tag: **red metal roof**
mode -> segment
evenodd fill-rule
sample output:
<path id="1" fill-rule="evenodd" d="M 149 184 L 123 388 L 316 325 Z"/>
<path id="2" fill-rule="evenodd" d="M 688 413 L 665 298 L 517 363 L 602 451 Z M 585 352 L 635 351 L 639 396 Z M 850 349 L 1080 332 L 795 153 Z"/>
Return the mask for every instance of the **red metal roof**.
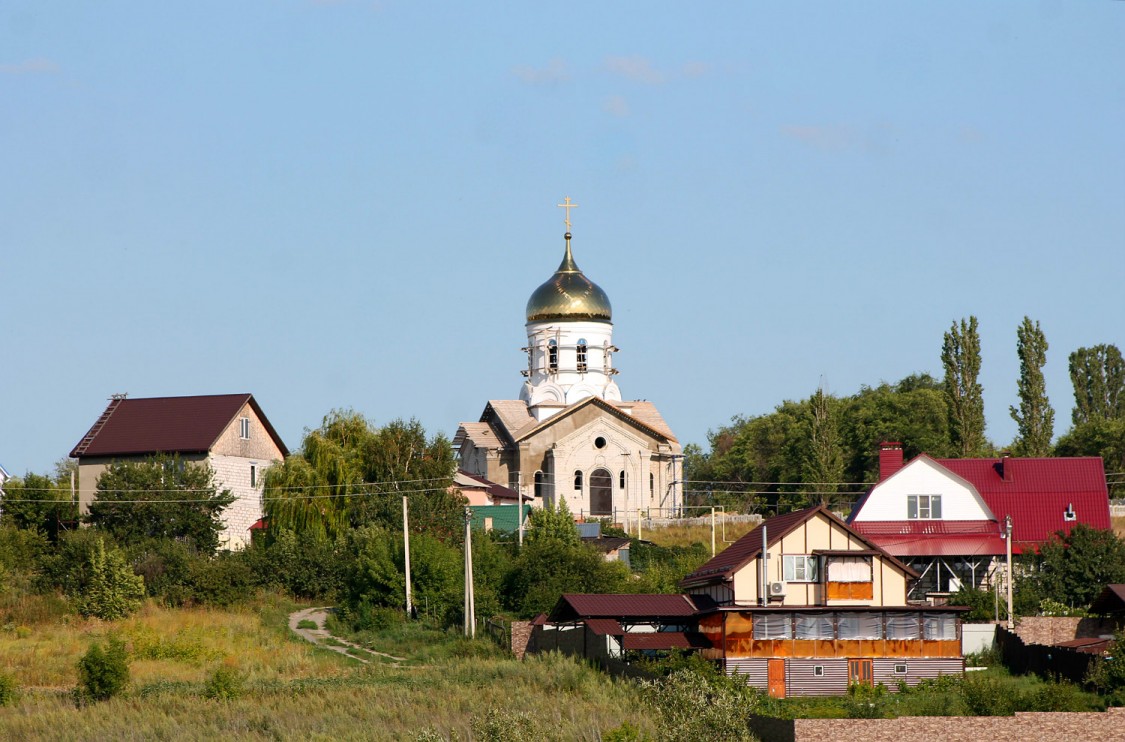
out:
<path id="1" fill-rule="evenodd" d="M 900 521 L 856 521 L 851 524 L 854 529 L 889 553 L 898 557 L 923 556 L 949 556 L 1002 555 L 1006 553 L 1005 541 L 1000 536 L 1000 525 L 995 521 L 952 521 L 919 519 Z M 1019 546 L 1013 544 L 1013 554 L 1023 553 Z"/>
<path id="2" fill-rule="evenodd" d="M 288 455 L 288 451 L 251 394 L 231 394 L 179 397 L 144 398 L 112 400 L 106 411 L 87 435 L 70 453 L 71 457 L 142 455 L 165 453 L 206 453 L 248 401 L 283 455 Z"/>
<path id="3" fill-rule="evenodd" d="M 551 612 L 550 620 L 556 622 L 595 618 L 634 619 L 652 619 L 695 616 L 697 609 L 689 597 L 681 594 L 563 594 Z"/>
<path id="4" fill-rule="evenodd" d="M 491 481 L 484 477 L 476 474 L 473 474 L 463 469 L 458 469 L 456 473 L 458 475 L 475 482 L 491 496 L 495 499 L 512 500 L 514 501 L 519 499 L 521 495 L 517 491 Z M 525 495 L 524 499 L 529 500 L 533 497 Z"/>
<path id="5" fill-rule="evenodd" d="M 588 618 L 583 621 L 591 630 L 596 635 L 608 635 L 619 636 L 625 633 L 624 629 L 617 620 L 606 618 Z"/>
<path id="6" fill-rule="evenodd" d="M 647 633 L 630 633 L 622 635 L 622 648 L 626 650 L 653 650 L 676 649 L 708 648 L 712 646 L 704 635 L 693 632 L 661 632 Z"/>
<path id="7" fill-rule="evenodd" d="M 1009 513 L 1013 521 L 1013 542 L 1045 542 L 1057 531 L 1069 532 L 1078 522 L 1103 531 L 1111 527 L 1103 460 L 1099 457 L 1048 458 L 1022 458 L 1009 457 L 1000 459 L 938 459 L 938 463 L 974 486 L 1001 524 Z M 1067 521 L 1063 515 L 1071 505 L 1075 514 L 1075 520 Z"/>

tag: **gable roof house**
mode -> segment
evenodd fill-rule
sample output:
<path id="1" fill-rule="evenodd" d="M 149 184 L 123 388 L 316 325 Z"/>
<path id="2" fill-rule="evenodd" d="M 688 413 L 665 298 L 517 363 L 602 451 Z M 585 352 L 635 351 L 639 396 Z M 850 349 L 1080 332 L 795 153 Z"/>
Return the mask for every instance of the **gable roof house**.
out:
<path id="1" fill-rule="evenodd" d="M 849 683 L 915 684 L 923 679 L 963 672 L 959 615 L 965 608 L 910 604 L 907 600 L 908 588 L 919 574 L 821 506 L 772 517 L 683 579 L 680 584 L 694 600 L 708 598 L 718 605 L 698 617 L 699 632 L 708 638 L 711 648 L 702 650 L 702 655 L 720 662 L 726 672 L 745 675 L 747 682 L 779 698 L 789 695 L 834 695 L 846 693 Z"/>
<path id="2" fill-rule="evenodd" d="M 86 513 L 95 497 L 97 480 L 113 461 L 143 461 L 157 455 L 175 455 L 188 462 L 207 462 L 214 472 L 217 490 L 229 489 L 236 499 L 223 513 L 224 530 L 220 537 L 228 548 L 241 548 L 250 542 L 250 526 L 262 517 L 261 497 L 264 471 L 272 464 L 283 460 L 289 452 L 252 395 L 239 394 L 127 399 L 126 395 L 115 395 L 97 420 L 69 454 L 78 460 L 79 512 Z"/>
<path id="3" fill-rule="evenodd" d="M 924 598 L 927 594 L 955 592 L 962 584 L 983 585 L 1006 553 L 1005 522 L 1011 516 L 1013 555 L 1036 549 L 1058 532 L 1067 533 L 1079 523 L 1098 529 L 1110 528 L 1109 499 L 1101 457 L 934 459 L 924 453 L 905 463 L 900 443 L 880 444 L 880 481 L 855 505 L 848 522 L 869 540 L 918 570 L 921 576 L 912 589 L 911 598 Z"/>

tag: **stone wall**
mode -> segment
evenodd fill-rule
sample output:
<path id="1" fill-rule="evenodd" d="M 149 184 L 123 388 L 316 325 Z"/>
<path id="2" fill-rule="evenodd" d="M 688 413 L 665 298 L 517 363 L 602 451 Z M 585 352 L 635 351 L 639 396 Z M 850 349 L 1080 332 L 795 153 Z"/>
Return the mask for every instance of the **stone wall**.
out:
<path id="1" fill-rule="evenodd" d="M 1099 618 L 1059 617 L 1042 616 L 1021 618 L 1014 631 L 1025 644 L 1054 645 L 1077 638 L 1098 637 L 1105 634 L 1112 634 L 1114 630 L 1113 620 Z"/>
<path id="2" fill-rule="evenodd" d="M 1034 740 L 1038 742 L 1072 742 L 1076 739 L 1099 740 L 1125 740 L 1125 708 L 1113 708 L 1104 713 L 1059 713 L 1021 712 L 1009 717 L 905 717 L 897 719 L 808 719 L 786 720 L 756 717 L 751 720 L 751 729 L 760 737 L 771 742 L 820 742 L 824 740 L 847 740 L 851 742 L 912 742 L 916 740 L 928 742 L 979 742 L 983 740 Z"/>

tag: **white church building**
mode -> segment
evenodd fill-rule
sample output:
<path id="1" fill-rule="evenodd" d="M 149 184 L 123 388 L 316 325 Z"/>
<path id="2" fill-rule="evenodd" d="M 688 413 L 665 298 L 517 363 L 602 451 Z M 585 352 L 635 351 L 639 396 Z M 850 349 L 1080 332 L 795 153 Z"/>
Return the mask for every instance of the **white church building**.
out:
<path id="1" fill-rule="evenodd" d="M 682 447 L 654 405 L 647 401 L 624 401 L 615 377 L 612 308 L 607 294 L 580 271 L 572 254 L 569 209 L 573 206 L 568 198 L 564 257 L 555 274 L 532 293 L 526 307 L 527 363 L 518 400 L 489 400 L 477 422 L 461 422 L 454 440 L 462 470 L 533 496 L 536 506 L 564 501 L 576 518 L 609 517 L 619 522 L 674 513 L 681 508 Z"/>

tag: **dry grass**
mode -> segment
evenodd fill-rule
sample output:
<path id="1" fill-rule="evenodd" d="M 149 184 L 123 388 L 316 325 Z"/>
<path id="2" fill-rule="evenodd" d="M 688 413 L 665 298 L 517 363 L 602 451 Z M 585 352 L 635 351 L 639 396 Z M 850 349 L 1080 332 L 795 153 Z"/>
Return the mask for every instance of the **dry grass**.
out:
<path id="1" fill-rule="evenodd" d="M 711 529 L 709 525 L 670 526 L 654 527 L 643 531 L 643 538 L 661 546 L 689 546 L 695 543 L 701 543 L 709 547 L 711 542 Z M 715 537 L 716 550 L 721 551 L 727 546 L 756 527 L 758 523 L 748 522 L 729 522 L 725 524 L 725 535 L 723 522 L 718 519 Z"/>
<path id="2" fill-rule="evenodd" d="M 625 720 L 653 734 L 634 683 L 617 680 L 561 656 L 543 656 L 520 662 L 501 655 L 487 640 L 468 642 L 434 631 L 427 646 L 410 652 L 412 666 L 365 665 L 316 648 L 289 635 L 285 615 L 297 606 L 267 601 L 243 610 L 169 610 L 150 604 L 134 618 L 112 624 L 69 619 L 0 631 L 0 670 L 15 675 L 24 692 L 17 705 L 0 709 L 0 739 L 112 740 L 117 739 L 414 739 L 427 728 L 452 739 L 469 739 L 471 722 L 492 708 L 521 709 L 537 719 L 536 739 L 593 740 Z M 130 688 L 124 697 L 82 708 L 76 707 L 69 692 L 76 682 L 75 664 L 88 646 L 112 633 L 125 637 L 133 654 Z M 220 664 L 234 665 L 245 679 L 246 694 L 229 702 L 204 698 L 205 680 Z"/>
<path id="3" fill-rule="evenodd" d="M 1113 516 L 1111 519 L 1112 529 L 1117 536 L 1121 538 L 1125 538 L 1125 516 Z"/>

